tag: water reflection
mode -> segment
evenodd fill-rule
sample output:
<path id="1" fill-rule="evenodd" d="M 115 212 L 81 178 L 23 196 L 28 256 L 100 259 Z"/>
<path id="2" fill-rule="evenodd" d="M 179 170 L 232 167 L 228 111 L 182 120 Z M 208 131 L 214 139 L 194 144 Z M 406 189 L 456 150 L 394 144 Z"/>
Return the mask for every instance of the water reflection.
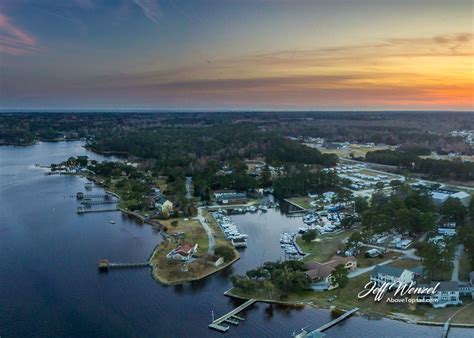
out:
<path id="1" fill-rule="evenodd" d="M 287 218 L 278 210 L 270 210 L 265 214 L 231 216 L 242 231 L 249 234 L 249 246 L 242 254 L 242 258 L 231 267 L 204 280 L 179 286 L 163 286 L 152 280 L 150 269 L 116 270 L 103 275 L 97 272 L 97 261 L 102 258 L 133 262 L 147 259 L 161 237 L 155 229 L 123 214 L 92 214 L 80 216 L 75 214 L 76 202 L 73 196 L 84 188 L 84 180 L 75 177 L 55 176 L 44 176 L 44 171 L 34 167 L 33 163 L 48 164 L 61 161 L 70 156 L 84 154 L 96 160 L 104 160 L 102 156 L 87 151 L 76 143 L 39 144 L 31 147 L 0 147 L 0 297 L 0 336 L 5 337 L 34 336 L 108 337 L 138 336 L 143 337 L 223 337 L 220 333 L 208 330 L 212 310 L 217 315 L 224 314 L 242 302 L 222 295 L 231 287 L 228 277 L 233 274 L 242 274 L 268 260 L 282 259 L 279 236 L 282 231 L 296 231 L 301 221 L 297 218 Z M 263 304 L 257 304 L 244 314 L 246 321 L 230 329 L 225 337 L 259 336 L 289 337 L 294 330 L 304 326 L 316 327 L 328 321 L 331 315 L 328 311 Z M 442 330 L 437 327 L 421 327 L 387 320 L 369 321 L 355 316 L 342 325 L 327 331 L 328 337 L 396 337 L 439 336 Z M 473 331 L 453 329 L 449 335 L 466 336 Z M 116 224 L 108 223 L 112 216 Z M 178 322 L 185 317 L 185 323 Z"/>

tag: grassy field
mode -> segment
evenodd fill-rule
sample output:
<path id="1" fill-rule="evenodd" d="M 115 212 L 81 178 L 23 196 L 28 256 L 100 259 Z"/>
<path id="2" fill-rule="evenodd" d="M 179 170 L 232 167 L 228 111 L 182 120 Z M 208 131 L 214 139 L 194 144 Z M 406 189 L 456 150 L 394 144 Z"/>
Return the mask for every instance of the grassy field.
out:
<path id="1" fill-rule="evenodd" d="M 390 149 L 391 147 L 390 146 L 378 147 L 368 147 L 352 144 L 347 148 L 343 149 L 333 149 L 335 150 L 329 149 L 319 148 L 320 151 L 324 153 L 331 153 L 335 154 L 339 157 L 341 157 L 350 158 L 350 154 L 352 153 L 354 157 L 365 157 L 366 153 L 371 151 L 382 150 Z"/>
<path id="2" fill-rule="evenodd" d="M 313 208 L 310 204 L 311 201 L 313 201 L 313 199 L 307 196 L 302 196 L 304 197 L 294 197 L 286 199 L 288 200 L 288 201 L 297 205 L 305 209 L 308 209 Z"/>
<path id="3" fill-rule="evenodd" d="M 183 263 L 165 258 L 166 254 L 176 247 L 176 244 L 165 240 L 154 253 L 151 260 L 153 265 L 153 276 L 162 283 L 169 284 L 176 284 L 183 283 L 187 281 L 197 279 L 211 272 L 214 268 L 212 265 L 208 264 L 203 260 L 197 259 L 187 265 L 188 271 L 182 271 Z"/>
<path id="4" fill-rule="evenodd" d="M 297 243 L 303 251 L 310 254 L 304 259 L 310 261 L 314 260 L 320 262 L 325 262 L 334 255 L 335 255 L 338 249 L 343 249 L 344 245 L 342 243 L 343 240 L 349 237 L 356 230 L 348 230 L 342 232 L 338 234 L 332 235 L 327 234 L 325 235 L 319 236 L 313 241 L 309 243 L 303 241 L 300 236 L 296 239 Z"/>
<path id="5" fill-rule="evenodd" d="M 223 266 L 215 267 L 204 260 L 204 257 L 207 253 L 209 245 L 207 235 L 198 220 L 192 219 L 180 218 L 160 221 L 167 229 L 168 234 L 183 232 L 184 234 L 178 241 L 171 236 L 163 241 L 155 251 L 152 256 L 151 261 L 154 266 L 153 273 L 154 277 L 161 282 L 167 284 L 177 284 L 198 279 L 217 271 L 223 268 Z M 183 263 L 166 258 L 166 255 L 180 243 L 189 243 L 193 245 L 197 243 L 198 247 L 197 258 L 187 265 L 188 271 L 183 271 Z M 222 241 L 216 237 L 216 245 L 231 245 L 227 242 Z M 177 227 L 172 225 L 172 221 L 178 221 Z"/>

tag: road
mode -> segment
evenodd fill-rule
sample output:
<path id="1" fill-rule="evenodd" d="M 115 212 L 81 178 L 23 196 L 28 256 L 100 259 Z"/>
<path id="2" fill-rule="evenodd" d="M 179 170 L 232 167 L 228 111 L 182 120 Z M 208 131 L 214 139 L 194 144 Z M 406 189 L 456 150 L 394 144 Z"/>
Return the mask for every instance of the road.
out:
<path id="1" fill-rule="evenodd" d="M 186 179 L 185 183 L 186 191 L 186 197 L 187 199 L 191 199 L 192 197 L 190 191 L 190 184 L 191 186 L 192 177 L 187 176 Z"/>
<path id="2" fill-rule="evenodd" d="M 365 268 L 358 268 L 355 270 L 349 272 L 348 274 L 348 278 L 353 278 L 365 273 L 373 270 L 376 266 L 377 265 L 385 265 L 390 263 L 394 261 L 393 259 L 388 259 L 390 260 L 387 260 L 378 264 Z"/>
<path id="3" fill-rule="evenodd" d="M 459 261 L 462 253 L 464 249 L 464 246 L 461 244 L 459 244 L 456 249 L 453 262 L 453 269 L 452 274 L 451 281 L 459 281 Z"/>
<path id="4" fill-rule="evenodd" d="M 205 218 L 202 213 L 203 208 L 199 207 L 198 210 L 198 214 L 196 218 L 195 219 L 199 220 L 202 226 L 206 232 L 208 237 L 209 246 L 208 250 L 208 254 L 213 254 L 215 245 L 215 239 L 213 235 L 212 230 L 207 223 Z"/>
<path id="5" fill-rule="evenodd" d="M 415 260 L 421 260 L 421 258 L 415 254 L 416 249 L 412 248 L 413 249 L 404 250 L 389 248 L 388 251 L 392 251 L 395 252 L 400 253 L 404 256 L 402 257 L 405 258 Z M 382 246 L 378 246 L 370 244 L 364 244 L 365 246 L 378 249 L 382 251 L 383 252 L 385 252 L 386 248 Z"/>

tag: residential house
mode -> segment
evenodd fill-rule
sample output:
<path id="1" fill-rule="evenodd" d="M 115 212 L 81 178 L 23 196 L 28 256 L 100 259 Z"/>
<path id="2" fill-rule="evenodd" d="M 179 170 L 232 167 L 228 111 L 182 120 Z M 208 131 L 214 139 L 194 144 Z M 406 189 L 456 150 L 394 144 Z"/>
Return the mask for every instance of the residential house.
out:
<path id="1" fill-rule="evenodd" d="M 436 290 L 435 294 L 417 295 L 417 302 L 423 302 L 431 304 L 434 308 L 443 308 L 449 306 L 462 305 L 460 298 L 459 282 L 453 281 L 449 281 L 447 282 L 431 282 L 431 284 L 420 285 L 420 287 L 435 287 L 439 283 L 439 285 Z"/>
<path id="2" fill-rule="evenodd" d="M 318 262 L 311 262 L 306 264 L 307 271 L 305 273 L 307 277 L 312 281 L 310 282 L 316 283 L 313 288 L 316 291 L 320 291 L 331 290 L 337 286 L 332 285 L 332 274 L 333 268 Z"/>
<path id="3" fill-rule="evenodd" d="M 337 266 L 342 264 L 348 271 L 355 270 L 357 267 L 357 260 L 355 257 L 351 256 L 345 257 L 334 255 L 330 260 L 322 264 L 334 268 Z"/>
<path id="4" fill-rule="evenodd" d="M 157 212 L 158 213 L 162 212 L 166 212 L 171 213 L 173 210 L 173 203 L 167 199 L 166 198 L 164 195 L 160 194 L 156 197 L 155 198 L 155 208 Z"/>
<path id="5" fill-rule="evenodd" d="M 357 259 L 351 256 L 345 257 L 335 255 L 328 261 L 324 263 L 314 262 L 310 262 L 306 264 L 307 271 L 305 272 L 306 276 L 310 279 L 313 284 L 312 286 L 313 290 L 318 291 L 322 291 L 334 289 L 338 285 L 332 285 L 332 273 L 336 266 L 342 265 L 349 270 L 353 270 L 357 268 Z"/>
<path id="6" fill-rule="evenodd" d="M 189 261 L 194 254 L 196 254 L 198 248 L 198 244 L 192 245 L 188 243 L 186 243 L 178 246 L 170 252 L 167 254 L 167 258 L 170 259 L 181 261 Z"/>
<path id="7" fill-rule="evenodd" d="M 415 280 L 415 273 L 409 270 L 402 268 L 395 267 L 387 265 L 377 265 L 372 272 L 370 280 L 374 282 L 379 286 L 383 285 L 385 283 L 409 283 Z"/>
<path id="8" fill-rule="evenodd" d="M 437 232 L 439 235 L 448 236 L 450 237 L 456 235 L 456 231 L 457 225 L 455 222 L 448 222 L 438 225 L 437 230 Z"/>

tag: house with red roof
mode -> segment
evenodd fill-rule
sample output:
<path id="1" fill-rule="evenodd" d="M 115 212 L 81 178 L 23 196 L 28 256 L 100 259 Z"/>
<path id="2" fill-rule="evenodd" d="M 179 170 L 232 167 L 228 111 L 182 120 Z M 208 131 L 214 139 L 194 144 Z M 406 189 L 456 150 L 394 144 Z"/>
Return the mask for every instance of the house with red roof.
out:
<path id="1" fill-rule="evenodd" d="M 198 244 L 193 245 L 188 243 L 184 243 L 186 244 L 179 245 L 170 252 L 167 254 L 167 258 L 170 259 L 181 261 L 186 261 L 190 260 L 192 256 L 196 253 L 198 248 Z"/>

